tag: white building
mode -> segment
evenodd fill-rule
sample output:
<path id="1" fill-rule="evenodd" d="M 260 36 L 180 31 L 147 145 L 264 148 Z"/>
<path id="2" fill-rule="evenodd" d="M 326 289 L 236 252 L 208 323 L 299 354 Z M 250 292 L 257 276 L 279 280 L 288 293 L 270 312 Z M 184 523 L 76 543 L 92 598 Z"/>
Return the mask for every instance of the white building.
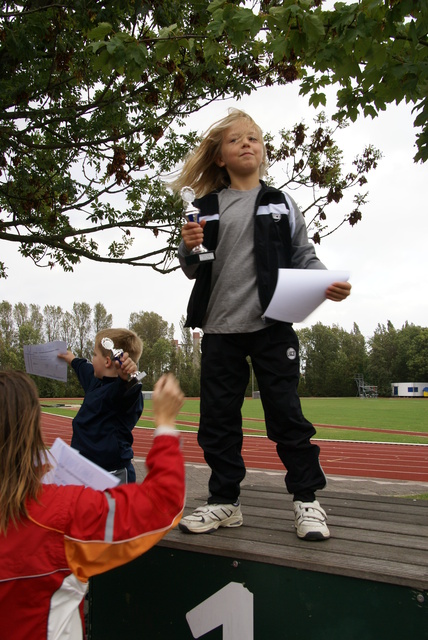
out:
<path id="1" fill-rule="evenodd" d="M 394 397 L 428 397 L 428 382 L 397 382 L 391 384 L 391 395 Z"/>

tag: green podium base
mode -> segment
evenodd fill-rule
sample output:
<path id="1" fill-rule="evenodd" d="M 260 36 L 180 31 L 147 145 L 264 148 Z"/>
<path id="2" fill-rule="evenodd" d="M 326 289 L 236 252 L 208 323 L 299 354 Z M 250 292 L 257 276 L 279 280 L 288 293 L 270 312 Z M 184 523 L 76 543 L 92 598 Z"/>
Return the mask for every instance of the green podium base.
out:
<path id="1" fill-rule="evenodd" d="M 156 547 L 133 563 L 90 580 L 90 617 L 89 640 L 140 640 L 190 640 L 194 637 L 202 637 L 207 640 L 406 640 L 411 638 L 428 639 L 428 593 L 402 586 L 233 558 L 162 547 Z M 193 635 L 188 621 L 189 611 L 194 613 L 193 623 L 202 630 L 202 635 Z"/>

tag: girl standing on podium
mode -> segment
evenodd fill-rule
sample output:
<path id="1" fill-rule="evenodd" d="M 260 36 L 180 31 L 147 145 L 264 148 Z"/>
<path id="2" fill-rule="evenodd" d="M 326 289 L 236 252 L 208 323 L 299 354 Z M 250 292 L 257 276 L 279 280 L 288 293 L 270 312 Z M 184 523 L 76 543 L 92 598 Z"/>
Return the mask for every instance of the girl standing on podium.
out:
<path id="1" fill-rule="evenodd" d="M 241 452 L 243 439 L 241 409 L 249 377 L 248 355 L 258 381 L 268 437 L 276 443 L 278 454 L 286 470 L 285 485 L 294 498 L 295 526 L 298 537 L 307 540 L 323 540 L 329 538 L 325 512 L 316 499 L 316 491 L 326 486 L 326 479 L 319 462 L 319 447 L 310 441 L 316 432 L 313 425 L 303 416 L 297 390 L 299 375 L 298 339 L 291 324 L 269 320 L 263 315 L 274 293 L 279 268 L 325 269 L 308 240 L 304 219 L 296 204 L 289 195 L 265 184 L 262 180 L 266 167 L 266 152 L 261 129 L 246 112 L 234 109 L 223 119 L 213 125 L 204 136 L 201 143 L 186 161 L 178 179 L 172 185 L 177 192 L 187 185 L 197 193 L 193 205 L 200 210 L 200 222 L 187 222 L 182 229 L 182 240 L 178 253 L 181 266 L 187 277 L 195 280 L 187 311 L 186 326 L 203 329 L 202 339 L 200 421 L 198 440 L 211 471 L 208 502 L 181 520 L 180 529 L 188 533 L 209 533 L 220 527 L 237 527 L 244 523 L 239 500 L 241 482 L 246 474 Z M 216 260 L 189 265 L 187 259 L 193 248 L 202 244 L 216 255 Z M 341 301 L 349 295 L 351 287 L 348 282 L 338 282 L 328 288 L 324 294 L 330 300 Z"/>

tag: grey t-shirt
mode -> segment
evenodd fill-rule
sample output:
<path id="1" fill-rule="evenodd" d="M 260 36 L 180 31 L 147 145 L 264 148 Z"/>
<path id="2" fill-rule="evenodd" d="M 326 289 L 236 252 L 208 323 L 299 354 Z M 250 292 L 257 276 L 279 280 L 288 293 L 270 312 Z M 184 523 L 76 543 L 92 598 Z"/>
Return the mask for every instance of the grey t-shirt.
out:
<path id="1" fill-rule="evenodd" d="M 261 317 L 262 311 L 258 295 L 254 249 L 254 211 L 257 195 L 260 190 L 260 186 L 248 191 L 225 189 L 219 193 L 219 210 L 220 218 L 218 244 L 216 250 L 216 259 L 213 264 L 211 294 L 206 316 L 202 328 L 205 333 L 244 333 L 258 331 L 266 326 Z"/>

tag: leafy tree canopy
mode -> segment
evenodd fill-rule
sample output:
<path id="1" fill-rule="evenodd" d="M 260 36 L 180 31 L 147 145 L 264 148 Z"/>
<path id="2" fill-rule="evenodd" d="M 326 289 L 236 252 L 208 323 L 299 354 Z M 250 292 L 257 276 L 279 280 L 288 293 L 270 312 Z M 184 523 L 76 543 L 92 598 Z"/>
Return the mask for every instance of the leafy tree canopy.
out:
<path id="1" fill-rule="evenodd" d="M 363 0 L 353 3 L 336 3 L 334 10 L 325 10 L 319 0 L 245 2 L 218 0 L 162 0 L 153 4 L 143 0 L 116 0 L 112 2 L 28 0 L 0 4 L 0 239 L 18 243 L 22 254 L 42 266 L 60 265 L 68 271 L 82 258 L 147 266 L 163 272 L 169 272 L 178 237 L 183 206 L 165 190 L 164 178 L 195 143 L 196 133 L 178 134 L 187 117 L 209 103 L 226 95 L 238 97 L 260 87 L 297 81 L 314 106 L 326 104 L 325 86 L 336 83 L 340 86 L 337 96 L 337 118 L 355 120 L 359 112 L 374 116 L 392 102 L 404 100 L 415 104 L 418 148 L 415 160 L 425 160 L 428 154 L 427 42 L 428 0 Z M 157 239 L 146 251 L 130 251 L 138 227 Z M 0 262 L 0 277 L 5 276 L 5 265 Z"/>

